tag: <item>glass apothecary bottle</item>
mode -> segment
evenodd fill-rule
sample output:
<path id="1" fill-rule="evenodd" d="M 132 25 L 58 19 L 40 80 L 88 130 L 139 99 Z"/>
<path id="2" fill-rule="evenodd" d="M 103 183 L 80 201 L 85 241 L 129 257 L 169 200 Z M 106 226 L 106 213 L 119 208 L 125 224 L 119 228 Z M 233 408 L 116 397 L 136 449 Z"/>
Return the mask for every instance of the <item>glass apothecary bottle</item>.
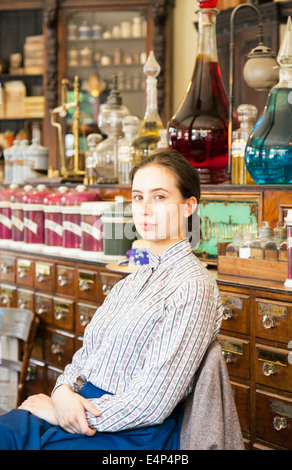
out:
<path id="1" fill-rule="evenodd" d="M 144 73 L 146 76 L 146 108 L 143 120 L 137 136 L 132 143 L 132 157 L 133 165 L 140 163 L 142 159 L 143 159 L 157 152 L 157 145 L 160 139 L 160 134 L 159 132 L 163 127 L 158 111 L 157 88 L 157 77 L 160 72 L 160 66 L 156 60 L 153 51 L 150 51 L 149 56 L 143 68 Z"/>
<path id="2" fill-rule="evenodd" d="M 287 240 L 287 229 L 282 222 L 278 222 L 276 227 L 274 229 L 274 237 L 269 241 L 265 244 L 264 251 L 264 258 L 267 260 L 276 261 L 280 260 L 280 248 L 282 244 L 282 253 L 284 247 L 283 243 Z"/>
<path id="3" fill-rule="evenodd" d="M 239 257 L 247 259 L 250 258 L 251 252 L 251 244 L 254 240 L 254 234 L 252 233 L 244 233 L 242 236 L 242 240 L 239 247 Z"/>
<path id="4" fill-rule="evenodd" d="M 239 250 L 243 239 L 243 235 L 239 232 L 237 232 L 233 237 L 233 242 L 227 245 L 226 250 L 226 256 L 231 257 L 239 257 Z"/>
<path id="5" fill-rule="evenodd" d="M 97 183 L 118 183 L 118 144 L 119 138 L 123 135 L 122 124 L 124 117 L 130 114 L 130 113 L 127 107 L 123 105 L 121 96 L 117 88 L 117 77 L 114 77 L 113 83 L 113 87 L 107 99 L 107 103 L 101 106 L 98 121 L 98 125 L 101 131 L 107 135 L 107 138 L 101 142 L 96 147 L 97 158 L 96 171 L 101 175 Z"/>
<path id="6" fill-rule="evenodd" d="M 123 127 L 124 136 L 119 140 L 118 145 L 118 179 L 120 184 L 130 184 L 130 174 L 132 167 L 131 145 L 137 134 L 140 126 L 140 121 L 138 117 L 132 115 L 128 115 L 123 120 Z"/>
<path id="7" fill-rule="evenodd" d="M 279 65 L 279 82 L 271 90 L 268 97 L 267 103 L 247 142 L 245 158 L 247 168 L 249 173 L 256 183 L 263 184 L 292 183 L 292 146 L 291 133 L 292 111 L 292 41 L 291 20 L 289 16 L 285 32 L 277 58 Z"/>
<path id="8" fill-rule="evenodd" d="M 265 247 L 267 243 L 267 242 L 271 241 L 273 234 L 272 227 L 269 226 L 269 222 L 263 220 L 261 228 L 260 226 L 259 229 L 259 236 L 252 242 L 250 247 L 251 251 L 250 258 L 255 259 L 264 259 L 265 255 Z"/>
<path id="9" fill-rule="evenodd" d="M 218 60 L 216 36 L 216 17 L 219 11 L 213 8 L 218 3 L 215 1 L 201 1 L 198 13 L 198 30 L 199 34 L 198 47 L 194 70 L 183 101 L 168 124 L 168 137 L 169 147 L 183 154 L 199 172 L 201 183 L 212 184 L 222 183 L 227 179 L 225 169 L 228 164 L 228 124 L 229 118 L 228 101 L 221 77 Z M 234 128 L 238 126 L 235 122 Z"/>
<path id="10" fill-rule="evenodd" d="M 252 131 L 256 121 L 257 111 L 256 106 L 248 104 L 241 104 L 237 109 L 238 120 L 240 124 L 240 128 L 237 129 L 232 132 L 232 146 L 231 150 L 232 158 L 232 184 L 250 184 L 254 183 L 248 172 L 246 168 L 245 161 L 245 154 L 246 144 L 250 134 Z"/>

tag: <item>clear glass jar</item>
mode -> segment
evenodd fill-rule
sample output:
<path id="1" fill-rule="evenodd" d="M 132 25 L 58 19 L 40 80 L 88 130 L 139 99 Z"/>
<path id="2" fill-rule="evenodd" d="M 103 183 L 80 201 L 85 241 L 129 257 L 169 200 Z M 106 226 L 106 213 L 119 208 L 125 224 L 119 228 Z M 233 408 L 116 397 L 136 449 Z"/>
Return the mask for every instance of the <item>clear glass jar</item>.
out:
<path id="1" fill-rule="evenodd" d="M 231 257 L 239 257 L 239 249 L 241 245 L 243 238 L 243 234 L 239 233 L 236 233 L 233 238 L 233 242 L 227 245 L 226 250 L 226 256 Z"/>
<path id="2" fill-rule="evenodd" d="M 279 260 L 280 256 L 280 247 L 287 239 L 287 228 L 282 224 L 284 223 L 278 223 L 276 228 L 274 230 L 274 235 L 273 239 L 267 242 L 264 248 L 264 256 L 266 260 L 277 261 Z M 283 245 L 282 250 L 282 252 L 284 247 Z"/>
<path id="3" fill-rule="evenodd" d="M 242 236 L 242 240 L 239 247 L 239 257 L 247 259 L 250 258 L 251 250 L 250 245 L 251 247 L 251 244 L 254 240 L 254 234 L 252 233 L 244 233 Z"/>
<path id="4" fill-rule="evenodd" d="M 273 233 L 272 229 L 273 228 L 269 226 L 269 222 L 265 221 L 266 222 L 262 222 L 262 226 L 259 229 L 259 235 L 251 244 L 251 253 L 250 258 L 255 259 L 264 259 L 265 257 L 265 247 L 267 243 L 267 242 L 271 241 Z"/>

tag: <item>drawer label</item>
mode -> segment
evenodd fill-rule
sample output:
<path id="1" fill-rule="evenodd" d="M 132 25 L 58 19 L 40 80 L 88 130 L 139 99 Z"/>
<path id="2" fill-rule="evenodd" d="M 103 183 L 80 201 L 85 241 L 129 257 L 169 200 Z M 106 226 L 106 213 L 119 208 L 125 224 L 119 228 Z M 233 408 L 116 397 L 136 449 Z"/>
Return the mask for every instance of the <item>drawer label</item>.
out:
<path id="1" fill-rule="evenodd" d="M 243 299 L 236 297 L 232 297 L 225 295 L 221 295 L 221 299 L 223 306 L 226 306 L 238 309 L 242 309 L 243 307 Z"/>
<path id="2" fill-rule="evenodd" d="M 223 350 L 231 352 L 239 355 L 243 355 L 244 353 L 244 344 L 240 342 L 227 339 L 223 338 L 219 337 L 221 338 L 218 338 L 218 341 L 221 346 Z"/>
<path id="3" fill-rule="evenodd" d="M 273 363 L 278 365 L 287 367 L 287 356 L 283 354 L 278 353 L 274 351 L 268 351 L 263 349 L 259 349 L 258 354 L 258 360 Z"/>
<path id="4" fill-rule="evenodd" d="M 292 418 L 292 405 L 289 405 L 281 401 L 277 400 L 270 399 L 269 402 L 269 408 L 270 412 L 275 414 L 285 416 L 289 418 Z"/>
<path id="5" fill-rule="evenodd" d="M 258 302 L 258 311 L 259 315 L 269 315 L 280 318 L 286 318 L 288 313 L 288 311 L 287 306 L 284 306 L 276 304 L 260 302 Z"/>

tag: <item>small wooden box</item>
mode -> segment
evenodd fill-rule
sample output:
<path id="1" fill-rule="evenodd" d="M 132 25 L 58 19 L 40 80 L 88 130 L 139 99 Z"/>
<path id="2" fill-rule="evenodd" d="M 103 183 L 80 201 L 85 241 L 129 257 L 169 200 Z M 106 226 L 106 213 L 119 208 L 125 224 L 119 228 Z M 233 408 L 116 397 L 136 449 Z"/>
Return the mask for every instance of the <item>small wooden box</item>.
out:
<path id="1" fill-rule="evenodd" d="M 218 256 L 218 270 L 219 274 L 236 275 L 236 276 L 275 281 L 284 282 L 286 281 L 288 274 L 288 266 L 287 262 L 250 259 L 246 259 L 234 257 L 222 256 Z"/>

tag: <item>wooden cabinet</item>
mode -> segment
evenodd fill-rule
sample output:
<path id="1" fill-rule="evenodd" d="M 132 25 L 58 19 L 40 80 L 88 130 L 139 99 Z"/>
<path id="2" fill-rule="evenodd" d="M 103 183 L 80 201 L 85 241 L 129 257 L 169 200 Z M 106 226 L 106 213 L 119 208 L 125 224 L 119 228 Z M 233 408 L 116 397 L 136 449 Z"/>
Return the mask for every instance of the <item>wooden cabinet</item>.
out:
<path id="1" fill-rule="evenodd" d="M 292 372 L 291 349 L 291 311 L 292 293 L 286 290 L 282 283 L 265 283 L 252 279 L 221 275 L 216 276 L 224 308 L 224 317 L 221 330 L 218 338 L 222 348 L 229 372 L 242 431 L 248 449 L 292 449 L 291 433 L 292 429 Z"/>

